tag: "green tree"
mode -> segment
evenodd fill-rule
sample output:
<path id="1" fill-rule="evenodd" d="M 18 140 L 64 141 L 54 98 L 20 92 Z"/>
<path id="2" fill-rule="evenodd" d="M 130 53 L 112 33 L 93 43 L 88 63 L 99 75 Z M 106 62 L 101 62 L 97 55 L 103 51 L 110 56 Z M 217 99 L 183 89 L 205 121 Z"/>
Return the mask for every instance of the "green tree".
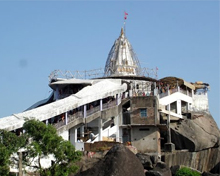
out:
<path id="1" fill-rule="evenodd" d="M 16 152 L 25 145 L 25 138 L 22 136 L 17 136 L 15 133 L 9 132 L 5 130 L 0 130 L 0 174 L 1 176 L 5 176 L 9 175 L 10 167 L 10 165 L 14 164 L 14 160 L 12 160 L 16 158 L 11 157 L 12 154 Z"/>
<path id="2" fill-rule="evenodd" d="M 81 156 L 81 152 L 75 151 L 75 147 L 68 141 L 66 141 L 61 137 L 57 135 L 56 130 L 52 125 L 47 125 L 37 120 L 29 120 L 24 123 L 23 128 L 25 131 L 25 135 L 30 139 L 28 144 L 26 147 L 27 150 L 26 155 L 23 156 L 25 166 L 26 165 L 35 168 L 41 176 L 67 176 L 71 173 L 75 173 L 78 169 L 78 168 L 74 163 L 79 160 L 80 160 Z M 52 155 L 53 159 L 49 168 L 45 168 L 45 167 L 41 165 L 41 160 L 46 158 Z"/>

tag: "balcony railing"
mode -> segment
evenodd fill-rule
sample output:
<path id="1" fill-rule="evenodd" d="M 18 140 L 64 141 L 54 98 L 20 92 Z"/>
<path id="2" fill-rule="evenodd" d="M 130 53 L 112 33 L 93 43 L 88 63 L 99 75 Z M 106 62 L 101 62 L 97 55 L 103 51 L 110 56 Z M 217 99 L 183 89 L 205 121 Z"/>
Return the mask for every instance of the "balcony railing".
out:
<path id="1" fill-rule="evenodd" d="M 67 122 L 69 123 L 75 120 L 76 119 L 85 117 L 83 116 L 83 112 L 81 111 L 79 111 L 71 115 L 68 115 L 68 119 Z M 100 111 L 100 106 L 98 106 L 91 108 L 92 109 L 86 111 L 86 116 L 89 116 L 99 111 Z M 114 106 L 116 106 L 116 100 L 106 103 L 104 103 L 102 107 L 103 107 L 103 110 L 106 109 L 110 108 Z M 65 125 L 66 124 L 65 119 L 64 121 L 60 121 L 57 123 L 53 124 L 54 127 L 58 129 L 59 128 Z"/>
<path id="2" fill-rule="evenodd" d="M 56 123 L 52 125 L 54 126 L 54 127 L 58 129 L 59 128 L 65 125 L 65 121 L 62 121 L 62 120 Z"/>
<path id="3" fill-rule="evenodd" d="M 82 111 L 79 111 L 77 112 L 72 115 L 68 115 L 68 123 L 73 121 L 78 118 L 83 118 L 83 114 Z"/>
<path id="4" fill-rule="evenodd" d="M 168 92 L 167 91 L 163 93 L 161 93 L 160 92 L 159 97 L 162 98 L 166 96 L 168 96 Z"/>
<path id="5" fill-rule="evenodd" d="M 170 95 L 176 92 L 178 92 L 178 89 L 176 88 L 168 90 L 170 91 Z"/>
<path id="6" fill-rule="evenodd" d="M 114 106 L 116 106 L 116 100 L 112 100 L 114 101 L 108 102 L 103 104 L 102 108 L 103 110 L 106 109 L 110 108 Z"/>
<path id="7" fill-rule="evenodd" d="M 174 88 L 175 89 L 170 89 L 167 91 L 159 94 L 159 97 L 162 98 L 166 96 L 170 95 L 176 92 L 179 92 L 191 97 L 192 97 L 192 92 L 190 92 L 186 90 L 182 89 Z"/>
<path id="8" fill-rule="evenodd" d="M 187 91 L 182 89 L 180 89 L 180 92 L 186 95 L 187 95 Z"/>
<path id="9" fill-rule="evenodd" d="M 93 114 L 99 111 L 100 111 L 100 106 L 97 106 L 92 108 L 88 110 L 87 109 L 86 115 L 88 116 Z"/>

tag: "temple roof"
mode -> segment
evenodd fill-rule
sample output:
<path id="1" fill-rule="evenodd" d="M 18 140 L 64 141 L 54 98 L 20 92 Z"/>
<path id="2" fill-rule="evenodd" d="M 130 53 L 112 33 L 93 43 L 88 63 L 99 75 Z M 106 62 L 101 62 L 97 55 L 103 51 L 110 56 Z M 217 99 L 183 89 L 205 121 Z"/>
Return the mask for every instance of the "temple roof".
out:
<path id="1" fill-rule="evenodd" d="M 138 58 L 136 56 L 130 43 L 126 37 L 122 27 L 121 32 L 119 38 L 115 41 L 108 55 L 108 56 L 105 67 L 105 76 L 138 76 L 140 73 L 140 69 L 141 69 Z"/>

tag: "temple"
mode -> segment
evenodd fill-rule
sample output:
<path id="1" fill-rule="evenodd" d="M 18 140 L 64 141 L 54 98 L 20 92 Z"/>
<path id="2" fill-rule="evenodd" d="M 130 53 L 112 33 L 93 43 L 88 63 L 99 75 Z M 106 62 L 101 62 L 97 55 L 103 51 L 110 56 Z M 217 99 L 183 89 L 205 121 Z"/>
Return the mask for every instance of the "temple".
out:
<path id="1" fill-rule="evenodd" d="M 198 81 L 194 83 L 186 81 L 182 78 L 172 77 L 157 78 L 156 70 L 152 69 L 142 68 L 136 55 L 122 28 L 119 37 L 114 43 L 108 55 L 103 74 L 91 72 L 87 72 L 87 77 L 93 75 L 93 78 L 86 79 L 82 77 L 77 77 L 75 73 L 56 71 L 51 74 L 49 85 L 52 90 L 52 94 L 46 99 L 38 102 L 23 112 L 6 117 L 0 119 L 1 128 L 19 134 L 23 132 L 22 127 L 26 118 L 35 118 L 47 124 L 52 124 L 57 129 L 57 133 L 65 139 L 71 141 L 77 150 L 90 150 L 90 145 L 100 141 L 107 141 L 123 143 L 130 142 L 139 152 L 155 154 L 160 159 L 162 151 L 171 151 L 175 150 L 175 141 L 171 141 L 171 136 L 169 124 L 185 118 L 190 118 L 190 111 L 209 111 L 207 93 L 209 89 L 209 84 Z"/>

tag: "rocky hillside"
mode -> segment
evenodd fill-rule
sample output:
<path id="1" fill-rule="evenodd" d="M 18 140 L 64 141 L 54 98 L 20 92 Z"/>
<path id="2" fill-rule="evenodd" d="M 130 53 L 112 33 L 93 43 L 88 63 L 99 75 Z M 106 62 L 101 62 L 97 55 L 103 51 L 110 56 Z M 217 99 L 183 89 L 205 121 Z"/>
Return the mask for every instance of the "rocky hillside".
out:
<path id="1" fill-rule="evenodd" d="M 203 112 L 193 112 L 188 114 L 185 118 L 179 121 L 175 121 L 170 123 L 171 129 L 172 143 L 175 143 L 175 151 L 171 152 L 161 152 L 161 159 L 153 155 L 139 153 L 135 155 L 128 148 L 121 144 L 118 144 L 114 146 L 104 155 L 98 158 L 86 158 L 81 166 L 81 170 L 76 176 L 142 176 L 174 176 L 177 169 L 183 165 L 192 168 L 201 172 L 203 176 L 220 175 L 220 132 L 215 121 L 209 113 Z"/>

